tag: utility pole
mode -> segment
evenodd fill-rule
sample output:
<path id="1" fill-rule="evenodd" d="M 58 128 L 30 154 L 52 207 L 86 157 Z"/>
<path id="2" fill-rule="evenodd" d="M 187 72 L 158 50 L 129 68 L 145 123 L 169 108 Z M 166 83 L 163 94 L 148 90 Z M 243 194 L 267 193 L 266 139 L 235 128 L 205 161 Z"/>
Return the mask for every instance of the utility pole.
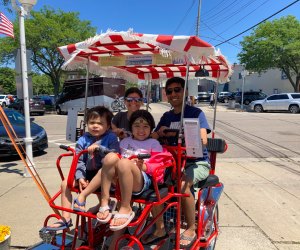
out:
<path id="1" fill-rule="evenodd" d="M 200 37 L 200 22 L 201 6 L 202 0 L 198 0 L 198 7 L 197 18 L 196 27 L 196 31 L 195 35 L 198 37 Z M 198 77 L 197 82 L 197 86 L 198 88 L 200 84 L 200 80 Z M 197 95 L 198 97 L 198 92 Z"/>
<path id="2" fill-rule="evenodd" d="M 202 0 L 198 0 L 198 10 L 197 17 L 196 30 L 196 34 L 194 34 L 198 37 L 200 37 L 200 31 L 199 33 L 200 29 L 200 20 L 201 8 Z"/>
<path id="3" fill-rule="evenodd" d="M 244 68 L 242 72 L 241 71 L 242 81 L 242 88 L 241 103 L 241 109 L 243 112 L 244 106 L 244 96 L 245 80 L 246 76 L 250 74 L 249 73 L 245 68 L 245 65 Z"/>

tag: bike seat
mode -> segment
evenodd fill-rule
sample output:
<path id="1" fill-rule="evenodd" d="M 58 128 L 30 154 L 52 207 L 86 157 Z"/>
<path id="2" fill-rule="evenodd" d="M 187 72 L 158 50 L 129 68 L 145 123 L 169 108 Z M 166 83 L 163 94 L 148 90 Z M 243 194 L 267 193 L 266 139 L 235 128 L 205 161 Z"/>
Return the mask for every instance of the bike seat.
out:
<path id="1" fill-rule="evenodd" d="M 201 181 L 196 184 L 197 187 L 202 189 L 208 187 L 213 186 L 219 183 L 219 179 L 218 176 L 214 175 L 209 175 L 207 178 Z"/>

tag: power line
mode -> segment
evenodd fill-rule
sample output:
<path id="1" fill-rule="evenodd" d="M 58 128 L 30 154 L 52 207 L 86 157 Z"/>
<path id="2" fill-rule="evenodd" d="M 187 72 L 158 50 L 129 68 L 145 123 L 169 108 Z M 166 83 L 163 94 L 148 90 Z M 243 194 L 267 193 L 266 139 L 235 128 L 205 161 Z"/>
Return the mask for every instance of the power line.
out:
<path id="1" fill-rule="evenodd" d="M 225 39 L 221 36 L 219 36 L 221 35 L 217 33 L 206 24 L 203 22 L 201 23 L 204 24 L 209 30 L 222 39 Z M 241 48 L 235 44 L 229 42 L 229 44 L 239 49 Z M 211 38 L 209 38 L 215 40 L 217 39 Z M 221 41 L 223 40 L 218 40 Z M 208 42 L 210 42 L 209 40 Z"/>
<path id="2" fill-rule="evenodd" d="M 244 31 L 236 35 L 235 36 L 224 41 L 223 42 L 216 45 L 214 46 L 216 47 L 221 45 L 241 35 L 252 29 L 262 23 L 276 15 L 286 9 L 298 2 L 300 1 L 300 0 L 297 0 L 295 1 L 282 9 L 278 11 L 270 16 L 266 18 L 260 22 L 256 24 Z"/>
<path id="3" fill-rule="evenodd" d="M 178 30 L 188 15 L 189 13 L 192 9 L 193 5 L 194 5 L 196 0 L 193 0 L 193 1 L 191 5 L 187 11 L 186 12 L 184 16 L 178 25 L 173 33 L 174 34 L 176 34 Z"/>
<path id="4" fill-rule="evenodd" d="M 241 6 L 236 9 L 235 8 L 231 8 L 231 10 L 226 13 L 223 14 L 225 15 L 221 15 L 210 23 L 210 26 L 213 27 L 219 26 L 222 25 L 227 22 L 231 20 L 231 19 L 236 17 L 236 14 L 240 14 L 242 11 L 243 10 L 248 10 L 249 6 L 255 3 L 256 0 L 249 0 L 248 2 Z M 222 21 L 219 20 L 221 19 Z"/>
<path id="5" fill-rule="evenodd" d="M 226 32 L 226 31 L 230 29 L 235 25 L 239 23 L 244 20 L 244 19 L 250 15 L 258 9 L 263 5 L 269 1 L 271 0 L 267 0 L 265 1 L 253 10 L 238 20 L 231 25 L 232 26 L 224 30 L 220 33 L 218 34 L 220 35 Z M 222 36 L 218 36 L 220 37 Z"/>

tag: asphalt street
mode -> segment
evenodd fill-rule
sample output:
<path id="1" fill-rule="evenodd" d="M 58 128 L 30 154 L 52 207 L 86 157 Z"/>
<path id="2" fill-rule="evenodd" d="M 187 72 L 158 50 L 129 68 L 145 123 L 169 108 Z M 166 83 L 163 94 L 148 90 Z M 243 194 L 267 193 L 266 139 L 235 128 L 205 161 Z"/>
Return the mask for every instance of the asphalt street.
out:
<path id="1" fill-rule="evenodd" d="M 217 117 L 215 129 L 216 137 L 224 138 L 228 145 L 228 149 L 224 154 L 218 155 L 216 172 L 225 187 L 219 203 L 221 233 L 218 239 L 216 249 L 251 250 L 293 250 L 300 249 L 300 114 L 278 113 L 263 113 L 241 112 L 230 109 L 223 105 L 219 105 L 217 109 Z M 11 249 L 19 249 L 26 248 L 40 241 L 38 233 L 47 215 L 53 213 L 31 178 L 23 178 L 24 166 L 20 160 L 11 157 L 7 159 L 0 158 L 0 224 L 10 225 L 12 229 L 12 236 Z M 36 122 L 46 128 L 49 139 L 49 147 L 45 153 L 36 155 L 33 160 L 40 176 L 52 196 L 59 188 L 60 178 L 56 168 L 56 159 L 62 152 L 57 146 L 61 144 L 74 145 L 65 139 L 66 117 L 53 114 L 47 114 L 43 116 L 35 116 Z M 161 114 L 169 109 L 168 104 L 151 104 L 151 112 L 157 122 Z M 200 104 L 208 119 L 212 127 L 214 112 L 207 104 Z M 70 160 L 66 160 L 61 164 L 66 175 L 70 166 Z M 92 197 L 87 204 L 92 205 L 95 201 Z"/>

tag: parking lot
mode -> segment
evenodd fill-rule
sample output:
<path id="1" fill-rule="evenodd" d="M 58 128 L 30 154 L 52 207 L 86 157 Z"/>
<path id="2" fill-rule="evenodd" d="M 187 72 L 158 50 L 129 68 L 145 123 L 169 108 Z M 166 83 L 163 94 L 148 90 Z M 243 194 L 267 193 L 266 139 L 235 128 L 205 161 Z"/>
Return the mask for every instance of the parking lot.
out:
<path id="1" fill-rule="evenodd" d="M 300 118 L 300 114 L 239 112 L 238 109 L 231 110 L 225 105 L 218 105 L 216 128 L 216 137 L 224 138 L 228 144 L 228 151 L 218 156 L 216 173 L 224 184 L 225 188 L 219 204 L 221 233 L 217 243 L 216 250 L 227 249 L 269 249 L 292 250 L 300 249 Z M 12 158 L 0 161 L 0 202 L 1 206 L 0 223 L 10 225 L 12 229 L 12 249 L 25 248 L 39 242 L 38 231 L 41 227 L 46 216 L 52 212 L 31 179 L 21 177 L 24 167 L 21 161 Z M 58 144 L 74 144 L 65 140 L 66 116 L 61 116 L 54 114 L 47 114 L 43 116 L 35 116 L 35 121 L 46 129 L 49 139 L 49 147 L 44 154 L 40 154 L 33 158 L 40 175 L 51 195 L 58 191 L 60 179 L 55 166 L 55 160 L 62 151 L 58 148 Z M 163 112 L 169 109 L 167 104 L 151 104 L 153 116 L 157 122 Z M 214 113 L 207 103 L 200 104 L 203 109 L 211 125 Z M 69 162 L 64 162 L 63 168 L 66 174 L 69 167 Z"/>

